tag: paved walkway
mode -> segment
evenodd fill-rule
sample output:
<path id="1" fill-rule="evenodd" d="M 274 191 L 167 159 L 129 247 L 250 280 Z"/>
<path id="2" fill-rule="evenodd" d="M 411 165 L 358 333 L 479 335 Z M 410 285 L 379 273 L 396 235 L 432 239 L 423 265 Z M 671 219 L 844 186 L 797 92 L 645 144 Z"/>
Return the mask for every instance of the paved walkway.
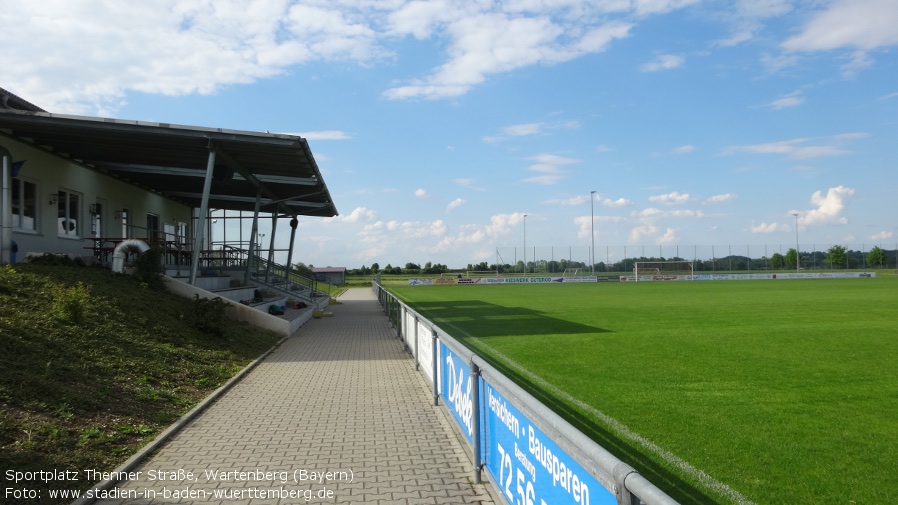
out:
<path id="1" fill-rule="evenodd" d="M 443 412 L 432 406 L 429 386 L 394 333 L 370 289 L 352 289 L 339 299 L 344 303 L 328 307 L 334 317 L 311 320 L 233 388 L 175 436 L 140 468 L 138 476 L 115 491 L 133 496 L 112 500 L 98 500 L 102 504 L 163 504 L 180 503 L 243 504 L 351 503 L 362 504 L 493 504 L 485 485 L 470 484 L 470 453 L 457 438 Z"/>

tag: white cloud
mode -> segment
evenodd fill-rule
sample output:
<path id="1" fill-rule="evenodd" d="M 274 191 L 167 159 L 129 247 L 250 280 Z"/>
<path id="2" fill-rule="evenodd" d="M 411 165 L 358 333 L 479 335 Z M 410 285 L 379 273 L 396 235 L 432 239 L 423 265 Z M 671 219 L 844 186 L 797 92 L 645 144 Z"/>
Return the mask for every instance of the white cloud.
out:
<path id="1" fill-rule="evenodd" d="M 802 97 L 803 92 L 799 90 L 779 98 L 767 104 L 767 107 L 776 110 L 790 107 L 794 107 L 802 104 L 806 101 L 803 95 Z"/>
<path id="2" fill-rule="evenodd" d="M 427 98 L 434 99 L 458 96 L 467 92 L 471 87 L 481 83 L 491 75 L 537 64 L 553 64 L 571 60 L 583 55 L 602 51 L 615 39 L 628 37 L 632 24 L 613 20 L 598 25 L 595 16 L 585 16 L 575 19 L 548 16 L 552 11 L 544 8 L 535 12 L 513 11 L 487 11 L 473 12 L 469 9 L 454 7 L 433 15 L 440 19 L 432 23 L 424 21 L 423 26 L 443 25 L 442 33 L 449 39 L 448 61 L 436 68 L 426 77 L 412 80 L 409 84 L 392 88 L 383 93 L 389 99 Z M 425 36 L 430 34 L 425 30 L 416 27 L 412 33 Z"/>
<path id="3" fill-rule="evenodd" d="M 464 199 L 460 198 L 456 198 L 456 199 L 449 203 L 446 209 L 446 213 L 462 205 L 467 202 Z"/>
<path id="4" fill-rule="evenodd" d="M 354 137 L 343 131 L 337 130 L 327 130 L 325 131 L 318 131 L 297 133 L 292 135 L 300 136 L 308 140 L 346 140 Z"/>
<path id="5" fill-rule="evenodd" d="M 527 159 L 538 162 L 531 165 L 527 169 L 540 173 L 541 175 L 524 179 L 523 182 L 544 185 L 552 185 L 557 183 L 566 176 L 567 172 L 560 167 L 581 162 L 578 160 L 564 157 L 548 153 L 543 153 Z"/>
<path id="6" fill-rule="evenodd" d="M 634 0 L 633 2 L 636 14 L 640 15 L 659 14 L 682 8 L 698 2 L 700 0 Z"/>
<path id="7" fill-rule="evenodd" d="M 769 223 L 763 222 L 756 226 L 752 221 L 751 230 L 752 233 L 760 233 L 765 234 L 777 232 L 782 232 L 790 230 L 789 226 L 784 224 L 778 223 Z"/>
<path id="8" fill-rule="evenodd" d="M 799 214 L 798 221 L 801 228 L 815 225 L 836 223 L 841 224 L 847 224 L 847 218 L 841 215 L 844 210 L 846 205 L 855 192 L 854 189 L 841 186 L 829 188 L 825 196 L 821 191 L 815 192 L 811 197 L 811 203 L 817 207 L 804 211 L 789 211 L 790 216 L 796 212 Z"/>
<path id="9" fill-rule="evenodd" d="M 153 2 L 102 3 L 100 8 L 93 2 L 14 2 L 4 7 L 0 47 L 14 47 L 3 62 L 17 71 L 7 76 L 3 86 L 50 110 L 61 113 L 113 115 L 132 91 L 176 96 L 214 93 L 226 86 L 244 84 L 288 73 L 296 66 L 318 61 L 350 61 L 367 67 L 396 57 L 390 48 L 405 37 L 438 41 L 445 49 L 441 62 L 423 75 L 407 79 L 382 93 L 390 99 L 457 97 L 494 75 L 529 66 L 557 64 L 606 50 L 615 40 L 628 38 L 637 21 L 691 5 L 699 0 L 607 0 L 592 2 L 565 0 L 541 0 L 509 2 L 441 0 L 415 1 L 363 1 L 231 0 L 227 2 L 160 0 Z M 659 59 L 661 67 L 676 66 L 676 56 Z"/>
<path id="10" fill-rule="evenodd" d="M 337 222 L 347 222 L 352 223 L 362 221 L 371 221 L 377 219 L 377 213 L 373 210 L 362 207 L 357 207 L 349 215 L 341 215 L 333 217 L 331 220 Z"/>
<path id="11" fill-rule="evenodd" d="M 676 230 L 673 228 L 667 228 L 664 234 L 658 237 L 656 237 L 655 242 L 657 244 L 669 244 L 677 242 Z"/>
<path id="12" fill-rule="evenodd" d="M 629 243 L 636 243 L 640 241 L 643 237 L 647 237 L 653 235 L 658 231 L 657 227 L 650 223 L 644 223 L 631 229 L 629 236 Z"/>
<path id="13" fill-rule="evenodd" d="M 590 203 L 590 195 L 580 195 L 564 199 L 552 199 L 544 201 L 541 203 L 553 205 L 570 206 L 585 205 Z M 619 198 L 616 200 L 601 197 L 597 195 L 595 197 L 595 202 L 600 205 L 607 207 L 620 207 L 632 205 L 633 202 L 624 198 Z"/>
<path id="14" fill-rule="evenodd" d="M 640 67 L 643 72 L 654 72 L 664 70 L 671 70 L 679 67 L 686 61 L 683 57 L 676 55 L 665 54 L 657 56 L 653 61 L 644 64 Z"/>
<path id="15" fill-rule="evenodd" d="M 738 0 L 735 4 L 733 12 L 720 16 L 724 22 L 731 25 L 732 34 L 725 39 L 719 41 L 715 44 L 722 47 L 728 47 L 737 45 L 752 39 L 762 30 L 764 19 L 784 15 L 791 11 L 792 7 L 788 0 Z"/>
<path id="16" fill-rule="evenodd" d="M 572 206 L 584 205 L 590 203 L 590 195 L 578 195 L 573 197 L 562 199 L 552 199 L 543 201 L 542 203 L 551 205 Z"/>
<path id="17" fill-rule="evenodd" d="M 485 136 L 482 138 L 483 142 L 490 143 L 495 143 L 504 141 L 512 138 L 543 134 L 555 130 L 565 129 L 566 130 L 579 128 L 581 124 L 577 121 L 570 120 L 559 122 L 537 122 L 520 124 L 503 127 L 498 135 Z"/>
<path id="18" fill-rule="evenodd" d="M 731 155 L 739 153 L 762 154 L 778 154 L 783 155 L 790 159 L 807 159 L 823 157 L 829 157 L 849 154 L 853 152 L 842 147 L 843 141 L 866 137 L 865 133 L 854 133 L 850 134 L 837 135 L 824 139 L 824 142 L 813 145 L 807 145 L 815 139 L 805 138 L 800 138 L 754 145 L 730 146 L 723 149 L 720 154 Z"/>
<path id="19" fill-rule="evenodd" d="M 649 197 L 649 201 L 656 203 L 660 203 L 664 205 L 676 205 L 685 203 L 691 200 L 689 193 L 683 194 L 675 191 L 668 194 L 652 196 Z"/>
<path id="20" fill-rule="evenodd" d="M 504 134 L 511 136 L 524 136 L 538 134 L 541 130 L 542 123 L 527 123 L 529 124 L 512 125 L 502 129 Z"/>
<path id="21" fill-rule="evenodd" d="M 898 44 L 898 32 L 895 28 L 898 17 L 898 3 L 893 0 L 837 0 L 827 4 L 823 10 L 814 15 L 799 34 L 784 41 L 781 47 L 790 51 L 821 51 L 849 47 L 867 51 Z"/>
<path id="22" fill-rule="evenodd" d="M 447 237 L 444 241 L 444 246 L 448 246 L 456 243 L 467 244 L 480 243 L 486 241 L 494 241 L 498 238 L 509 234 L 513 229 L 524 221 L 525 213 L 514 213 L 510 214 L 498 214 L 491 216 L 489 224 L 471 224 L 460 226 L 459 231 L 455 236 Z"/>
<path id="23" fill-rule="evenodd" d="M 282 74 L 291 66 L 317 60 L 338 60 L 375 61 L 387 54 L 377 45 L 377 32 L 368 26 L 365 13 L 353 8 L 333 9 L 289 4 L 283 1 L 186 2 L 176 0 L 161 0 L 154 2 L 103 3 L 101 8 L 96 2 L 21 2 L 4 6 L 0 46 L 17 48 L 6 53 L 4 63 L 19 70 L 7 79 L 3 86 L 23 94 L 31 101 L 53 112 L 77 114 L 110 115 L 123 104 L 127 92 L 131 91 L 176 96 L 190 94 L 211 94 L 227 85 L 244 84 Z"/>
<path id="24" fill-rule="evenodd" d="M 716 204 L 723 203 L 734 200 L 738 198 L 736 194 L 730 193 L 724 193 L 726 194 L 715 195 L 708 198 L 703 201 L 704 204 Z"/>
<path id="25" fill-rule="evenodd" d="M 630 214 L 636 218 L 667 218 L 671 217 L 676 218 L 691 218 L 700 219 L 705 217 L 705 214 L 699 210 L 667 210 L 667 211 L 656 208 L 647 208 L 639 211 L 634 211 Z"/>
<path id="26" fill-rule="evenodd" d="M 696 149 L 694 146 L 690 145 L 684 145 L 678 147 L 674 149 L 674 153 L 679 154 L 687 154 L 692 152 Z"/>
<path id="27" fill-rule="evenodd" d="M 883 231 L 878 233 L 871 236 L 872 241 L 873 240 L 885 240 L 890 239 L 893 237 L 893 233 L 888 231 Z"/>
<path id="28" fill-rule="evenodd" d="M 628 206 L 633 205 L 632 201 L 621 197 L 615 200 L 607 198 L 603 198 L 600 200 L 602 205 L 608 207 L 612 207 L 612 208 Z"/>
<path id="29" fill-rule="evenodd" d="M 459 178 L 457 179 L 453 179 L 453 182 L 465 188 L 470 189 L 476 191 L 486 191 L 486 189 L 475 185 L 476 179 L 470 178 Z"/>
<path id="30" fill-rule="evenodd" d="M 431 196 L 427 191 L 422 188 L 418 188 L 414 193 L 417 198 L 422 200 L 429 199 Z"/>

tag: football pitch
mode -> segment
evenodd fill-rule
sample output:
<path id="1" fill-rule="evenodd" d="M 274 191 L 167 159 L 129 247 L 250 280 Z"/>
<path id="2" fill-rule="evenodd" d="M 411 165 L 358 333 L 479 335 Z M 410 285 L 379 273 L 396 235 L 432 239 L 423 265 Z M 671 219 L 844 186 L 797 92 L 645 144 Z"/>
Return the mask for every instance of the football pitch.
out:
<path id="1" fill-rule="evenodd" d="M 874 279 L 615 283 L 471 286 L 394 287 L 389 290 L 454 337 L 470 347 L 576 426 L 682 503 L 809 503 L 878 504 L 898 501 L 898 278 L 881 276 Z"/>

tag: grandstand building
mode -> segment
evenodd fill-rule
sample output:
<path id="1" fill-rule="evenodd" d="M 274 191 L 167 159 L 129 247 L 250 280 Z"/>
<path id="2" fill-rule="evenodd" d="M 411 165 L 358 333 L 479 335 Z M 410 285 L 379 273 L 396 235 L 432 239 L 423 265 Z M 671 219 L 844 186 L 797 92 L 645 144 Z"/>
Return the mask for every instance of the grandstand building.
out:
<path id="1" fill-rule="evenodd" d="M 205 269 L 232 265 L 246 266 L 246 276 L 253 259 L 267 271 L 274 260 L 275 234 L 290 234 L 290 248 L 280 262 L 292 263 L 297 218 L 304 216 L 331 217 L 338 213 L 306 140 L 297 136 L 69 115 L 53 114 L 0 87 L 0 157 L 2 161 L 2 192 L 0 198 L 0 263 L 23 261 L 30 255 L 50 253 L 110 264 L 120 245 L 134 238 L 162 247 L 167 267 L 189 275 L 191 285 Z M 252 230 L 245 241 L 211 244 L 211 212 L 239 212 L 241 216 L 252 216 Z M 271 228 L 266 244 L 256 232 L 259 218 L 270 219 Z"/>

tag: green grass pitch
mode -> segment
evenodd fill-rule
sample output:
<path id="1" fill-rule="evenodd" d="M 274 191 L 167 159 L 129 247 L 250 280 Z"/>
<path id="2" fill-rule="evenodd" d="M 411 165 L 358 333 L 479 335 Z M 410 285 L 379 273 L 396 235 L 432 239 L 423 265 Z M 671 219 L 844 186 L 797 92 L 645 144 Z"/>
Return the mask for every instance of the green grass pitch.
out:
<path id="1" fill-rule="evenodd" d="M 898 501 L 898 279 L 882 276 L 875 279 L 568 284 L 564 285 L 391 287 L 391 291 L 450 334 L 472 348 L 574 424 L 682 503 L 787 503 L 878 504 Z"/>

